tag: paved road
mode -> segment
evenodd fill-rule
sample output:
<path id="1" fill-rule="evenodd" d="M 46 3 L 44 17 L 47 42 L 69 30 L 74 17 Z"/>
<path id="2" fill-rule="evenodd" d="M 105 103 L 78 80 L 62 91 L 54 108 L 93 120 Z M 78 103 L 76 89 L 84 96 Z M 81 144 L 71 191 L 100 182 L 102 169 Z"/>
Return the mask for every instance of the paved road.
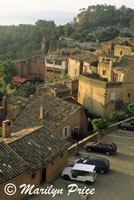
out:
<path id="1" fill-rule="evenodd" d="M 48 200 L 52 199 L 57 200 L 77 200 L 81 199 L 80 194 L 79 196 L 77 192 L 73 193 L 69 196 L 67 196 L 68 191 L 66 188 L 68 183 L 69 184 L 78 184 L 79 189 L 80 188 L 95 188 L 95 194 L 93 195 L 89 195 L 87 199 L 90 200 L 134 200 L 134 132 L 121 130 L 119 128 L 119 130 L 111 132 L 110 134 L 104 136 L 103 140 L 110 141 L 112 141 L 116 143 L 118 148 L 117 154 L 108 156 L 104 154 L 95 153 L 91 152 L 86 152 L 82 147 L 80 150 L 81 156 L 88 156 L 92 154 L 99 155 L 99 156 L 107 158 L 110 162 L 110 171 L 106 174 L 102 175 L 98 173 L 96 180 L 93 184 L 89 185 L 87 185 L 84 183 L 80 183 L 72 181 L 68 182 L 64 181 L 60 176 L 53 184 L 55 188 L 63 188 L 65 194 L 61 195 L 56 195 L 53 199 L 51 195 L 42 195 L 31 198 L 33 200 Z M 69 164 L 73 163 L 76 158 L 74 155 L 70 155 L 69 160 Z M 46 188 L 46 185 L 43 186 Z"/>

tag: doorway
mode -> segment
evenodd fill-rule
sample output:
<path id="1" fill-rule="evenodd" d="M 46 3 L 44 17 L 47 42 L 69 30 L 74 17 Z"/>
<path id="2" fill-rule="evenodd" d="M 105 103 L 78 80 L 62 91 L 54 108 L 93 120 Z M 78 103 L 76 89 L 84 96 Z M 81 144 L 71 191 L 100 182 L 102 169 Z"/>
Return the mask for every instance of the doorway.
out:
<path id="1" fill-rule="evenodd" d="M 46 181 L 46 168 L 43 168 L 42 171 L 42 176 L 41 183 L 47 182 Z"/>

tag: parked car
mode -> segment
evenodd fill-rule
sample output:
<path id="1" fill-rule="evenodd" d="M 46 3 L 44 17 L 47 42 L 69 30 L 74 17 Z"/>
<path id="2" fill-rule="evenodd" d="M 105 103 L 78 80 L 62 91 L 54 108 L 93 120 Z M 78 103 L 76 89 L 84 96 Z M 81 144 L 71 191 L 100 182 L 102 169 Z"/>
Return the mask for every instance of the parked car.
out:
<path id="1" fill-rule="evenodd" d="M 108 172 L 108 171 L 110 167 L 110 162 L 106 159 L 101 157 L 95 156 L 91 156 L 87 158 L 80 158 L 75 161 L 75 163 L 79 163 L 86 164 L 95 165 L 95 171 L 100 173 L 103 174 L 107 172 Z"/>
<path id="2" fill-rule="evenodd" d="M 95 165 L 91 165 L 87 164 L 76 163 L 73 167 L 66 167 L 62 172 L 61 176 L 64 177 L 65 180 L 71 180 L 69 179 L 74 180 L 81 181 L 87 183 L 87 184 L 91 182 L 94 182 L 96 178 L 96 171 L 93 169 L 95 169 Z"/>
<path id="3" fill-rule="evenodd" d="M 117 147 L 115 143 L 102 141 L 98 141 L 100 142 L 88 142 L 84 147 L 88 152 L 92 151 L 106 153 L 108 155 L 116 152 L 117 151 Z"/>
<path id="4" fill-rule="evenodd" d="M 125 130 L 134 130 L 134 122 L 125 122 L 121 124 L 121 128 Z"/>

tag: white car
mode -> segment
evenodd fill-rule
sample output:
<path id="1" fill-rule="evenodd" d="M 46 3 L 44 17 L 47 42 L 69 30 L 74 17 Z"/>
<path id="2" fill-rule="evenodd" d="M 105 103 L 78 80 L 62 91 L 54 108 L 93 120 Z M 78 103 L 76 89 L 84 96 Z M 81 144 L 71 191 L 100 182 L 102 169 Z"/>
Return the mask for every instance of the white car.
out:
<path id="1" fill-rule="evenodd" d="M 93 182 L 95 181 L 96 177 L 96 171 L 93 169 L 95 169 L 95 165 L 91 165 L 87 164 L 76 163 L 73 167 L 66 167 L 62 172 L 61 176 L 64 177 L 65 180 L 76 180 L 88 183 Z"/>

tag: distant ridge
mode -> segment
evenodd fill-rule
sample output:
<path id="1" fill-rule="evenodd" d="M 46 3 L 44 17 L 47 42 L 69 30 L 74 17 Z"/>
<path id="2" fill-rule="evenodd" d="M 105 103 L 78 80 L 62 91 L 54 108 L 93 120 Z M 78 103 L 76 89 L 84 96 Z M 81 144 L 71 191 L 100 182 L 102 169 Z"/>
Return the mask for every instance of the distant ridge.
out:
<path id="1" fill-rule="evenodd" d="M 54 21 L 56 25 L 63 25 L 65 24 L 73 21 L 73 18 L 77 16 L 77 13 L 73 12 L 60 11 L 52 10 L 48 10 L 50 11 L 45 11 L 37 12 L 35 11 L 31 12 L 11 13 L 10 12 L 8 16 L 3 14 L 0 14 L 0 25 L 10 25 L 27 24 L 35 24 L 36 21 L 41 20 L 48 20 L 46 21 L 52 20 Z"/>

